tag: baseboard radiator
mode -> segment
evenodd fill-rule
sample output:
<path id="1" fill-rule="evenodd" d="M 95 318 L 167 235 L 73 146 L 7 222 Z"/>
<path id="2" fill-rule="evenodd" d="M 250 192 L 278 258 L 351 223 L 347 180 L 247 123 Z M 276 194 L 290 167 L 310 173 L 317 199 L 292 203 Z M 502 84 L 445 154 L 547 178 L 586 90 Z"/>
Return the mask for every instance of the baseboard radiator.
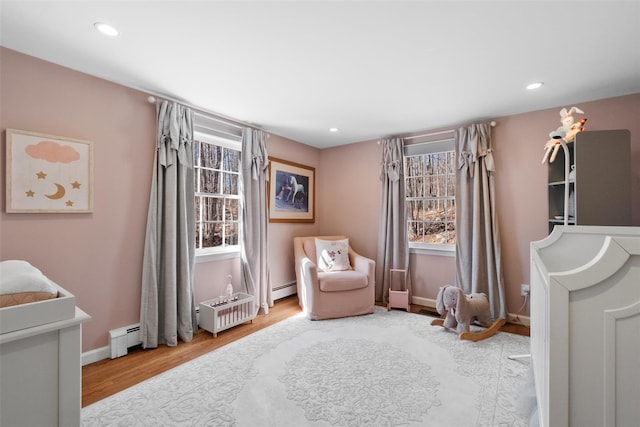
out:
<path id="1" fill-rule="evenodd" d="M 278 300 L 297 293 L 297 284 L 296 280 L 291 282 L 287 283 L 277 286 L 272 289 L 272 297 L 274 301 Z"/>
<path id="2" fill-rule="evenodd" d="M 140 331 L 140 323 L 135 324 L 109 331 L 111 360 L 128 354 L 128 349 L 134 346 L 141 344 Z"/>
<path id="3" fill-rule="evenodd" d="M 110 358 L 114 359 L 128 354 L 128 349 L 141 344 L 142 342 L 140 335 L 140 322 L 132 325 L 127 326 L 109 331 Z M 198 325 L 199 323 L 199 308 L 196 308 L 196 319 Z"/>

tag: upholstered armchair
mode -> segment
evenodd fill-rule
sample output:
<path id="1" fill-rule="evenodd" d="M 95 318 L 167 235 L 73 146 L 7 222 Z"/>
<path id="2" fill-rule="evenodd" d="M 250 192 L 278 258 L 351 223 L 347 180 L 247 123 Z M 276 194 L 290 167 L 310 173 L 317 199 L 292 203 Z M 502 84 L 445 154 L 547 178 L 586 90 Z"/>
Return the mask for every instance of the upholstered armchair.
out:
<path id="1" fill-rule="evenodd" d="M 328 241 L 335 241 L 335 245 L 342 243 L 348 251 L 348 265 L 337 265 L 339 260 L 334 260 L 337 268 L 327 268 L 327 254 L 337 252 L 332 250 L 324 250 L 318 255 L 316 248 L 316 236 L 294 238 L 295 269 L 296 273 L 299 303 L 304 313 L 312 320 L 317 320 L 352 316 L 372 313 L 375 305 L 375 261 L 367 258 L 356 253 L 348 243 L 344 241 L 345 236 L 317 236 L 319 246 Z M 319 263 L 317 255 L 325 256 Z"/>

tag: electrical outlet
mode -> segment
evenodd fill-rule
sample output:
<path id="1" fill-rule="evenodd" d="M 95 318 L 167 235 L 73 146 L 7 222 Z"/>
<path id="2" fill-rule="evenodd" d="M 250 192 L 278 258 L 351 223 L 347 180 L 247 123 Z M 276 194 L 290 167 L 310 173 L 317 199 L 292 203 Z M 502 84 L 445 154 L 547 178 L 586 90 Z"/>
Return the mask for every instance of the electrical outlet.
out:
<path id="1" fill-rule="evenodd" d="M 521 296 L 527 296 L 529 295 L 530 289 L 528 284 L 521 284 Z"/>

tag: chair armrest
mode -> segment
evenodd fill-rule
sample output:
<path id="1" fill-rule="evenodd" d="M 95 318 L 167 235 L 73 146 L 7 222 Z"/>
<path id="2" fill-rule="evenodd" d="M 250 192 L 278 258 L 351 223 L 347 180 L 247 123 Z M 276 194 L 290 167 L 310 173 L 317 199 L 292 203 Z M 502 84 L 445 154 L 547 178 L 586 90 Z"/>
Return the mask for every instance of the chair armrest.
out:
<path id="1" fill-rule="evenodd" d="M 349 256 L 351 264 L 353 269 L 362 273 L 366 275 L 370 278 L 370 282 L 374 284 L 375 272 L 375 261 L 361 255 L 357 253 L 349 246 Z"/>
<path id="2" fill-rule="evenodd" d="M 294 261 L 296 278 L 299 285 L 319 287 L 317 273 L 317 267 L 314 261 L 309 258 L 303 248 L 303 239 L 299 238 L 294 238 Z M 301 289 L 297 290 L 301 292 Z"/>
<path id="3" fill-rule="evenodd" d="M 309 257 L 303 256 L 296 261 L 296 265 L 299 266 L 302 282 L 306 284 L 318 284 L 318 279 L 317 266 Z"/>

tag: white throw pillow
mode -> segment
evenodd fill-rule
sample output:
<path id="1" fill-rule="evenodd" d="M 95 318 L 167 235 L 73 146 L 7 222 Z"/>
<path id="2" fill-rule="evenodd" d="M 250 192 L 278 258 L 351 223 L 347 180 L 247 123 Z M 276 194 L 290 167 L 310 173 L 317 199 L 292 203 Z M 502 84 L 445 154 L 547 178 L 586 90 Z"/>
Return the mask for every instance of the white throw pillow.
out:
<path id="1" fill-rule="evenodd" d="M 351 267 L 349 262 L 348 253 L 349 241 L 348 239 L 338 240 L 324 240 L 316 238 L 315 241 L 316 246 L 317 262 L 318 268 L 324 271 L 336 271 L 349 270 Z"/>

